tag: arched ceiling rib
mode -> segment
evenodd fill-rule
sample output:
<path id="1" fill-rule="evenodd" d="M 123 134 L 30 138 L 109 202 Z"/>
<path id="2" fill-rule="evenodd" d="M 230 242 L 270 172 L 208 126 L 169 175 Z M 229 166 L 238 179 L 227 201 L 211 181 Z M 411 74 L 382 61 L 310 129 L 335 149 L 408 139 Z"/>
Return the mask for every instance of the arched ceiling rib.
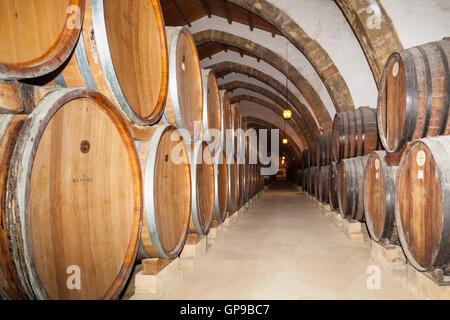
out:
<path id="1" fill-rule="evenodd" d="M 219 89 L 224 89 L 232 92 L 235 90 L 240 88 L 249 90 L 260 94 L 266 97 L 272 101 L 277 105 L 281 107 L 279 112 L 281 113 L 283 109 L 290 109 L 290 107 L 285 100 L 274 94 L 268 90 L 259 86 L 245 82 L 239 81 L 232 81 L 232 82 L 221 85 Z M 302 130 L 303 134 L 310 143 L 318 137 L 312 137 L 310 133 L 312 129 L 310 127 L 304 120 L 303 118 L 299 117 L 298 113 L 293 113 L 295 121 Z"/>
<path id="2" fill-rule="evenodd" d="M 234 46 L 246 51 L 256 56 L 272 65 L 289 78 L 303 94 L 313 108 L 317 115 L 320 124 L 326 132 L 331 131 L 331 118 L 318 95 L 308 82 L 300 73 L 297 69 L 280 56 L 272 51 L 262 46 L 247 39 L 229 33 L 216 30 L 206 30 L 194 34 L 193 36 L 196 43 L 198 45 L 212 41 Z M 314 120 L 308 115 L 304 115 L 309 117 L 309 120 Z"/>
<path id="3" fill-rule="evenodd" d="M 390 18 L 381 4 L 378 0 L 336 0 L 337 5 L 339 6 L 346 17 L 356 36 L 365 54 L 371 69 L 377 85 L 378 86 L 386 62 L 392 52 L 398 51 L 404 49 Z"/>
<path id="4" fill-rule="evenodd" d="M 325 85 L 333 101 L 338 112 L 354 109 L 354 103 L 348 87 L 343 77 L 326 51 L 314 40 L 287 14 L 266 0 L 227 0 L 254 13 L 270 23 L 282 33 L 297 49 L 301 51 L 315 69 Z"/>
<path id="5" fill-rule="evenodd" d="M 274 115 L 275 115 L 280 119 L 282 119 L 281 114 L 282 108 L 277 105 L 249 94 L 241 94 L 243 95 L 232 96 L 229 101 L 233 104 L 237 103 L 241 104 L 242 101 L 246 101 L 251 102 L 259 106 L 267 109 L 272 111 Z M 302 142 L 302 144 L 308 146 L 311 144 L 311 140 L 307 139 L 308 133 L 304 127 L 299 125 L 297 117 L 292 121 L 290 121 L 290 125 L 297 135 Z M 283 121 L 284 123 L 284 118 Z"/>

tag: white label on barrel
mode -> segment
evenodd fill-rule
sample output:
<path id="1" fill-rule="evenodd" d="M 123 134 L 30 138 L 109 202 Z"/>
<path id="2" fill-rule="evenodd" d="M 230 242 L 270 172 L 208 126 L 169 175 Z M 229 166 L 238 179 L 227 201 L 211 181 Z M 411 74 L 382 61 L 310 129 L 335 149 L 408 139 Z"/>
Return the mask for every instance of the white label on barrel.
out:
<path id="1" fill-rule="evenodd" d="M 379 178 L 379 174 L 380 173 L 376 172 L 376 180 L 380 179 Z"/>
<path id="2" fill-rule="evenodd" d="M 393 67 L 392 72 L 393 77 L 396 77 L 398 74 L 399 69 L 399 65 L 398 62 L 396 62 Z"/>
<path id="3" fill-rule="evenodd" d="M 426 160 L 426 156 L 424 151 L 421 150 L 417 153 L 416 160 L 418 166 L 422 166 L 424 165 Z"/>
<path id="4" fill-rule="evenodd" d="M 185 63 L 182 63 L 181 67 L 183 71 L 186 71 L 186 68 Z"/>
<path id="5" fill-rule="evenodd" d="M 418 173 L 418 178 L 419 180 L 423 180 L 424 178 L 424 171 L 423 170 L 419 170 Z"/>
<path id="6" fill-rule="evenodd" d="M 376 159 L 375 162 L 375 169 L 378 170 L 379 170 L 380 164 L 380 163 L 379 159 Z"/>

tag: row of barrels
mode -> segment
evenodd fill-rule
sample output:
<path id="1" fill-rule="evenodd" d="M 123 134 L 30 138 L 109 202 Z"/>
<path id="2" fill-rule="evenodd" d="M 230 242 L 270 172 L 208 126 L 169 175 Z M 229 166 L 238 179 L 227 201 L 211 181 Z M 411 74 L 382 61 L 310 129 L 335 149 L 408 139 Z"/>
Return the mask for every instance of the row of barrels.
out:
<path id="1" fill-rule="evenodd" d="M 298 172 L 299 182 L 305 190 L 322 202 L 329 203 L 333 210 L 338 210 L 344 218 L 365 222 L 373 240 L 400 244 L 411 264 L 420 271 L 440 269 L 447 275 L 450 261 L 449 231 L 448 227 L 449 199 L 450 141 L 448 120 L 450 104 L 450 38 L 393 53 L 387 62 L 381 79 L 377 111 L 367 108 L 339 113 L 335 117 L 331 136 L 333 157 L 328 157 L 327 144 L 318 140 L 313 150 L 304 152 L 303 169 Z M 328 187 L 328 198 L 324 197 L 323 189 Z M 328 178 L 324 179 L 324 171 L 328 171 Z"/>
<path id="2" fill-rule="evenodd" d="M 237 149 L 241 137 L 229 139 L 226 130 L 234 131 L 246 125 L 236 105 L 231 106 L 227 91 L 219 91 L 214 73 L 200 68 L 196 47 L 188 28 L 165 28 L 159 1 L 35 0 L 27 3 L 4 1 L 0 5 L 4 18 L 0 22 L 5 35 L 0 42 L 0 127 L 0 297 L 8 299 L 113 299 L 119 296 L 130 274 L 136 258 L 174 258 L 182 251 L 188 233 L 207 234 L 213 220 L 221 222 L 261 190 L 263 185 L 259 164 L 249 164 L 248 156 L 224 151 Z"/>

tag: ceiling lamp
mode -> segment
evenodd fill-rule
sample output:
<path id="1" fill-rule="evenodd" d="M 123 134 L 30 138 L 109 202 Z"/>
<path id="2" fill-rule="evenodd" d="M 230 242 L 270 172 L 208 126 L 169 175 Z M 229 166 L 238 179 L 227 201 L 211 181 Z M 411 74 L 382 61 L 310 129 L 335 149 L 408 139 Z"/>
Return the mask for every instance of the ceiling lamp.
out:
<path id="1" fill-rule="evenodd" d="M 287 144 L 288 142 L 288 138 L 287 140 L 286 138 L 282 140 L 283 144 Z"/>
<path id="2" fill-rule="evenodd" d="M 283 114 L 284 119 L 288 120 L 291 119 L 292 115 L 292 114 L 291 110 L 285 110 L 284 109 Z"/>

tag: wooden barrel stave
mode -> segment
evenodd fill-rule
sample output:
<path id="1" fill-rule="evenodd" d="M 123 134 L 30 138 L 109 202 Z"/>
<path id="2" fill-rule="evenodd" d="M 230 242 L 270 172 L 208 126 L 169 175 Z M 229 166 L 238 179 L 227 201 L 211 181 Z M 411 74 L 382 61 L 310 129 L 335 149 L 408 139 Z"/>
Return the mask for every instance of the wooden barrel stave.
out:
<path id="1" fill-rule="evenodd" d="M 213 154 L 213 160 L 215 183 L 214 181 L 215 191 L 214 210 L 215 214 L 214 218 L 218 223 L 222 223 L 225 221 L 228 210 L 228 200 L 229 196 L 228 179 L 228 165 L 226 161 L 226 157 L 223 151 Z"/>
<path id="2" fill-rule="evenodd" d="M 338 178 L 337 180 L 338 174 L 337 166 L 336 162 L 332 161 L 329 167 L 328 179 L 329 187 L 328 185 L 329 197 L 329 203 L 332 210 L 339 210 L 338 195 Z"/>
<path id="3" fill-rule="evenodd" d="M 323 203 L 329 203 L 329 191 L 328 189 L 329 185 L 328 180 L 329 170 L 329 166 L 323 166 L 319 168 L 319 178 L 318 197 L 319 201 Z"/>

